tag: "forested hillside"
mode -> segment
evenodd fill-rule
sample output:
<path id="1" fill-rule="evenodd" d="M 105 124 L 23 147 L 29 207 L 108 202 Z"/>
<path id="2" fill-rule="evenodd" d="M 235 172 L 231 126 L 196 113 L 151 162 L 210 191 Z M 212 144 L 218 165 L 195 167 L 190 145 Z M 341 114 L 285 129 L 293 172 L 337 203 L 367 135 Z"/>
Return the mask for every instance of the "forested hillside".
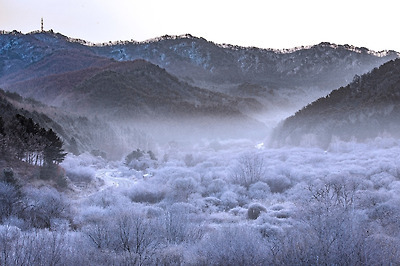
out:
<path id="1" fill-rule="evenodd" d="M 381 136 L 400 137 L 400 62 L 398 59 L 387 63 L 362 76 L 356 76 L 351 84 L 333 91 L 328 95 L 315 101 L 284 121 L 281 127 L 276 130 L 274 141 L 278 143 L 294 144 L 298 145 L 302 143 L 315 144 L 325 146 L 329 145 L 333 138 L 338 138 L 347 141 L 353 139 L 360 141 L 371 139 Z"/>

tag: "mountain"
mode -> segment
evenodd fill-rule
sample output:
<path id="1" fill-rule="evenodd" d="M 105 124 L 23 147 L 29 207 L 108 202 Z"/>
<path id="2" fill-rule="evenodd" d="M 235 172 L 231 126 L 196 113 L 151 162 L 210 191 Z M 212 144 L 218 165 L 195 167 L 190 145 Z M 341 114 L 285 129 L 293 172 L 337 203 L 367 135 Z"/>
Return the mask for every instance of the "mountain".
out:
<path id="1" fill-rule="evenodd" d="M 121 42 L 94 45 L 81 40 L 72 39 L 58 33 L 48 32 L 35 32 L 28 34 L 14 32 L 0 35 L 0 87 L 12 88 L 12 84 L 19 81 L 78 70 L 88 67 L 103 66 L 108 64 L 107 58 L 119 61 L 127 61 L 143 59 L 163 68 L 173 75 L 193 86 L 224 93 L 232 96 L 251 97 L 264 104 L 267 110 L 276 107 L 299 108 L 336 88 L 348 84 L 356 74 L 361 75 L 390 60 L 399 57 L 398 53 L 391 51 L 375 52 L 364 48 L 326 43 L 311 46 L 282 50 L 264 49 L 217 44 L 188 34 L 180 36 L 165 36 L 143 42 Z M 47 60 L 57 62 L 52 57 L 61 57 L 60 62 L 65 61 L 64 65 L 45 63 Z M 68 56 L 61 56 L 64 52 Z"/>
<path id="2" fill-rule="evenodd" d="M 33 32 L 29 34 L 23 34 L 16 31 L 8 33 L 0 34 L 0 76 L 4 77 L 27 68 L 45 59 L 46 57 L 61 51 L 65 52 L 67 51 L 71 54 L 75 53 L 76 55 L 83 54 L 87 55 L 91 53 L 89 47 L 85 46 L 80 43 L 58 33 L 48 32 Z M 41 64 L 50 73 L 54 73 L 55 70 L 45 66 L 45 64 Z M 79 66 L 75 64 L 74 69 Z M 65 66 L 58 66 L 59 69 Z M 25 75 L 29 78 L 30 78 L 30 75 Z M 36 72 L 34 76 L 38 76 Z M 41 72 L 45 75 L 48 74 Z"/>
<path id="3" fill-rule="evenodd" d="M 165 140 L 174 140 L 188 136 L 239 137 L 267 134 L 264 124 L 271 129 L 278 120 L 286 117 L 303 106 L 329 93 L 332 89 L 348 84 L 355 75 L 361 75 L 390 60 L 399 57 L 398 53 L 391 51 L 375 52 L 364 48 L 326 43 L 316 45 L 285 50 L 277 50 L 216 44 L 190 35 L 166 36 L 143 42 L 120 42 L 94 45 L 81 40 L 76 40 L 55 32 L 36 32 L 25 34 L 15 32 L 0 34 L 0 87 L 63 109 L 78 115 L 95 117 L 106 122 L 123 123 L 113 126 L 114 132 L 120 126 L 129 124 L 129 128 L 139 129 Z"/>
<path id="4" fill-rule="evenodd" d="M 117 117 L 121 118 L 128 117 L 146 117 L 183 115 L 188 116 L 208 115 L 217 116 L 239 116 L 240 112 L 237 107 L 241 105 L 254 105 L 254 109 L 258 107 L 256 102 L 242 98 L 231 97 L 227 95 L 191 86 L 186 83 L 182 82 L 159 67 L 143 60 L 122 62 L 113 62 L 103 67 L 94 67 L 22 81 L 14 84 L 11 89 L 27 97 L 31 97 L 51 105 L 61 107 L 66 110 L 89 114 L 106 114 L 110 117 Z"/>
<path id="5" fill-rule="evenodd" d="M 309 143 L 316 144 L 327 147 L 333 138 L 339 138 L 345 140 L 355 139 L 359 141 L 385 135 L 396 137 L 400 137 L 400 59 L 396 59 L 385 64 L 373 70 L 369 73 L 361 76 L 356 76 L 350 84 L 333 91 L 327 96 L 319 99 L 315 101 L 296 113 L 295 115 L 286 119 L 276 131 L 273 138 L 273 142 L 298 145 Z"/>
<path id="6" fill-rule="evenodd" d="M 359 48 L 348 45 L 339 45 L 326 43 L 305 47 L 283 50 L 261 49 L 253 47 L 248 48 L 230 45 L 220 45 L 188 34 L 180 36 L 165 36 L 144 42 L 124 42 L 98 47 L 93 50 L 96 54 L 113 58 L 118 61 L 136 59 L 141 58 L 158 65 L 164 68 L 172 74 L 191 83 L 201 86 L 217 86 L 220 90 L 227 87 L 233 89 L 244 84 L 248 83 L 264 87 L 264 90 L 274 90 L 282 88 L 317 87 L 323 88 L 327 91 L 349 83 L 355 75 L 365 73 L 389 60 L 399 57 L 399 54 L 393 51 L 374 52 L 364 48 Z"/>
<path id="7" fill-rule="evenodd" d="M 18 70 L 14 70 L 9 74 L 4 76 L 2 79 L 3 84 L 12 84 L 24 81 L 68 72 L 82 70 L 87 68 L 102 67 L 111 64 L 114 60 L 93 55 L 93 54 L 84 51 L 74 50 L 60 50 L 47 55 L 42 58 L 38 61 L 30 64 Z"/>

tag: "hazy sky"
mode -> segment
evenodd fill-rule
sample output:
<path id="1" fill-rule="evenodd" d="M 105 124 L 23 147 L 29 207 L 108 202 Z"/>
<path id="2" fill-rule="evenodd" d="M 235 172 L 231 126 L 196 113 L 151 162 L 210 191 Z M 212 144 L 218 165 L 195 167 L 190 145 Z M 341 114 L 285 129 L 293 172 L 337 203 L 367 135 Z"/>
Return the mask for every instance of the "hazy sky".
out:
<path id="1" fill-rule="evenodd" d="M 350 44 L 377 50 L 400 50 L 400 45 L 398 13 L 400 4 L 398 0 L 382 0 L 378 1 L 360 0 L 337 0 L 333 1 L 317 0 L 276 0 L 272 1 L 250 0 L 243 1 L 229 0 L 204 0 L 200 1 L 180 0 L 0 0 L 0 29 L 9 31 L 15 29 L 24 33 L 40 29 L 40 20 L 43 16 L 45 31 L 50 29 L 71 37 L 84 39 L 93 42 L 101 42 L 121 40 L 135 40 L 140 41 L 168 34 L 175 35 L 188 33 L 215 42 L 267 48 L 291 48 L 296 46 L 316 44 L 325 41 L 341 44 Z"/>

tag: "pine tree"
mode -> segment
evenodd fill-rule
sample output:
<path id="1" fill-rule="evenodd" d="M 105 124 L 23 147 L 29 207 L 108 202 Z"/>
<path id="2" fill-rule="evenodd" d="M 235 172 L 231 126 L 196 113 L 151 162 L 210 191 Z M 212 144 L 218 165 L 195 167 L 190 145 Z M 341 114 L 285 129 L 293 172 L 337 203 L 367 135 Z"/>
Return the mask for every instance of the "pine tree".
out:
<path id="1" fill-rule="evenodd" d="M 67 153 L 64 152 L 63 147 L 63 143 L 62 141 L 52 129 L 49 129 L 45 134 L 45 138 L 47 139 L 47 143 L 44 149 L 44 160 L 45 164 L 49 166 L 49 165 L 58 164 L 62 162 L 67 154 Z"/>

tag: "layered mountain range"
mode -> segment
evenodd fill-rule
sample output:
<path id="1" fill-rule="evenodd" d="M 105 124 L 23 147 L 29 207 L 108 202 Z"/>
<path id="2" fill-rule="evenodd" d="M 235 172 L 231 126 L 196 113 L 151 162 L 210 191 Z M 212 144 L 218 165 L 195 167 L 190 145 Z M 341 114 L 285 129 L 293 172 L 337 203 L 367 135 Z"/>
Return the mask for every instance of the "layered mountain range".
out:
<path id="1" fill-rule="evenodd" d="M 109 64 L 111 59 L 118 61 L 130 61 L 138 59 L 143 59 L 162 68 L 166 69 L 169 73 L 192 85 L 214 91 L 218 91 L 233 96 L 252 97 L 265 104 L 265 100 L 269 104 L 283 99 L 285 89 L 292 91 L 291 96 L 297 96 L 307 103 L 309 102 L 307 95 L 315 91 L 319 94 L 325 95 L 332 90 L 349 83 L 356 74 L 360 75 L 392 59 L 396 58 L 400 55 L 393 51 L 376 52 L 363 48 L 359 48 L 348 45 L 338 45 L 327 43 L 321 43 L 317 45 L 284 50 L 261 49 L 252 47 L 248 48 L 237 46 L 216 44 L 207 40 L 189 35 L 175 36 L 165 36 L 144 42 L 117 42 L 112 44 L 94 45 L 88 45 L 84 41 L 71 39 L 63 35 L 50 32 L 39 32 L 26 34 L 12 33 L 0 35 L 0 86 L 12 89 L 14 83 L 46 76 L 85 69 L 91 67 L 102 67 Z"/>
<path id="2" fill-rule="evenodd" d="M 166 36 L 143 42 L 130 41 L 95 45 L 51 32 L 36 32 L 25 34 L 15 32 L 0 34 L 0 88 L 40 101 L 45 104 L 54 106 L 75 116 L 87 116 L 114 124 L 113 131 L 120 135 L 121 126 L 128 127 L 125 131 L 127 139 L 133 127 L 137 127 L 158 139 L 171 140 L 189 135 L 199 137 L 234 137 L 265 136 L 274 123 L 311 102 L 339 87 L 347 84 L 357 75 L 361 75 L 399 56 L 397 52 L 391 51 L 375 52 L 364 48 L 326 43 L 305 47 L 283 50 L 264 49 L 217 44 L 190 35 Z M 171 134 L 179 131 L 179 137 Z"/>

